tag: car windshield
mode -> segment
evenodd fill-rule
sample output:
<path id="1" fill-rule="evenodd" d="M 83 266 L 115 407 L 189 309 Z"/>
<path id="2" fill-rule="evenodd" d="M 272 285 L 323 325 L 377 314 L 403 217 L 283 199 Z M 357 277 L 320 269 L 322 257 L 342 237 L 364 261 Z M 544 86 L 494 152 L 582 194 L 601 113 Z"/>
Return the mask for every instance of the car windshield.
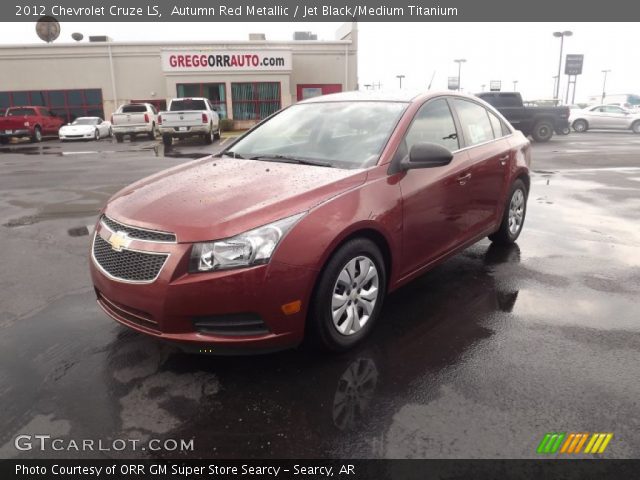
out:
<path id="1" fill-rule="evenodd" d="M 207 110 L 204 100 L 185 99 L 183 100 L 176 100 L 172 101 L 170 107 L 170 111 L 185 111 L 194 110 L 198 111 Z"/>
<path id="2" fill-rule="evenodd" d="M 74 121 L 73 121 L 72 125 L 95 125 L 99 122 L 97 118 L 79 118 Z"/>
<path id="3" fill-rule="evenodd" d="M 398 120 L 408 104 L 398 102 L 362 101 L 323 102 L 294 105 L 282 111 L 244 137 L 224 153 L 232 156 L 244 158 L 265 159 L 273 161 L 299 161 L 341 168 L 361 168 L 375 165 Z"/>

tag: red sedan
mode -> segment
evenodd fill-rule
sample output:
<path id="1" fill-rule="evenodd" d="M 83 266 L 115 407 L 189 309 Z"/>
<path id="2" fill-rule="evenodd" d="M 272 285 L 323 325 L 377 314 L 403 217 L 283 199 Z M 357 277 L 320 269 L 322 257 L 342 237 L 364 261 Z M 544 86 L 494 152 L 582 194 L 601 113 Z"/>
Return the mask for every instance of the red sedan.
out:
<path id="1" fill-rule="evenodd" d="M 239 138 L 219 154 L 166 170 L 127 187 L 111 198 L 98 219 L 92 246 L 91 272 L 99 304 L 110 317 L 136 330 L 202 353 L 262 352 L 296 346 L 306 334 L 330 350 L 347 350 L 363 340 L 380 318 L 385 295 L 485 236 L 498 243 L 514 243 L 524 223 L 529 186 L 530 142 L 492 107 L 475 97 L 451 93 L 381 95 L 373 92 L 350 92 L 314 98 L 283 109 Z"/>

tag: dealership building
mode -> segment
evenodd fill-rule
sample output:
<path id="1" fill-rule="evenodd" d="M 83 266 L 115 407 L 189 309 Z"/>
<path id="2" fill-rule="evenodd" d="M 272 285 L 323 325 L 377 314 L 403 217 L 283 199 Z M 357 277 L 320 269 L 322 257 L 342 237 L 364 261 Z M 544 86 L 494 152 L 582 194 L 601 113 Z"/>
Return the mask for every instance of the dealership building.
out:
<path id="1" fill-rule="evenodd" d="M 222 118 L 232 118 L 236 128 L 248 127 L 282 107 L 313 96 L 357 89 L 357 28 L 355 23 L 346 23 L 339 28 L 333 41 L 318 40 L 307 32 L 297 32 L 292 41 L 270 41 L 262 34 L 250 34 L 248 41 L 184 42 L 116 42 L 107 37 L 93 37 L 83 42 L 22 45 L 0 45 L 0 112 L 11 106 L 39 105 L 46 107 L 55 114 L 71 120 L 79 116 L 100 116 L 107 119 L 119 105 L 129 102 L 149 102 L 162 111 L 171 97 L 208 97 Z"/>

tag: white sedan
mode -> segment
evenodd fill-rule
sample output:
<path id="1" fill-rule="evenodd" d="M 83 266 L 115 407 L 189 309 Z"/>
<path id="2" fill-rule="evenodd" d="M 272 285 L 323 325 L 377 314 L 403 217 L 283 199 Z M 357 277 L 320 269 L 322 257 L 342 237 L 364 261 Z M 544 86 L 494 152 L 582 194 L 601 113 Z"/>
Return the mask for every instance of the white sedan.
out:
<path id="1" fill-rule="evenodd" d="M 112 133 L 111 128 L 111 123 L 98 117 L 77 117 L 72 123 L 62 126 L 59 131 L 59 138 L 61 141 L 72 140 L 98 140 L 105 137 L 111 137 Z"/>
<path id="2" fill-rule="evenodd" d="M 631 130 L 635 133 L 640 133 L 640 113 L 632 112 L 616 105 L 596 105 L 579 111 L 571 110 L 569 122 L 575 131 L 580 133 L 585 132 L 590 129 L 598 129 L 613 130 L 617 129 L 626 130 Z"/>

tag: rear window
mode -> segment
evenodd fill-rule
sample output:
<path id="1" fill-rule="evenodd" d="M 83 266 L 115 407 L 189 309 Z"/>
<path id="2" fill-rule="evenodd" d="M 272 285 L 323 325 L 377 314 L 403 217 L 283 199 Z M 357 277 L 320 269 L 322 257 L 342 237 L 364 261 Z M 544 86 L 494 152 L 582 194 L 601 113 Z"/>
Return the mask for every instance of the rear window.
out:
<path id="1" fill-rule="evenodd" d="M 34 109 L 28 108 L 12 108 L 14 109 L 9 109 L 7 113 L 7 116 L 27 116 L 36 115 L 36 113 Z"/>
<path id="2" fill-rule="evenodd" d="M 208 110 L 204 101 L 205 100 L 186 99 L 181 100 L 176 100 L 172 101 L 170 107 L 170 111 L 180 111 L 197 110 L 197 111 Z"/>
<path id="3" fill-rule="evenodd" d="M 122 113 L 143 113 L 147 111 L 147 107 L 145 105 L 137 104 L 131 104 L 129 105 L 124 105 L 122 108 Z"/>

